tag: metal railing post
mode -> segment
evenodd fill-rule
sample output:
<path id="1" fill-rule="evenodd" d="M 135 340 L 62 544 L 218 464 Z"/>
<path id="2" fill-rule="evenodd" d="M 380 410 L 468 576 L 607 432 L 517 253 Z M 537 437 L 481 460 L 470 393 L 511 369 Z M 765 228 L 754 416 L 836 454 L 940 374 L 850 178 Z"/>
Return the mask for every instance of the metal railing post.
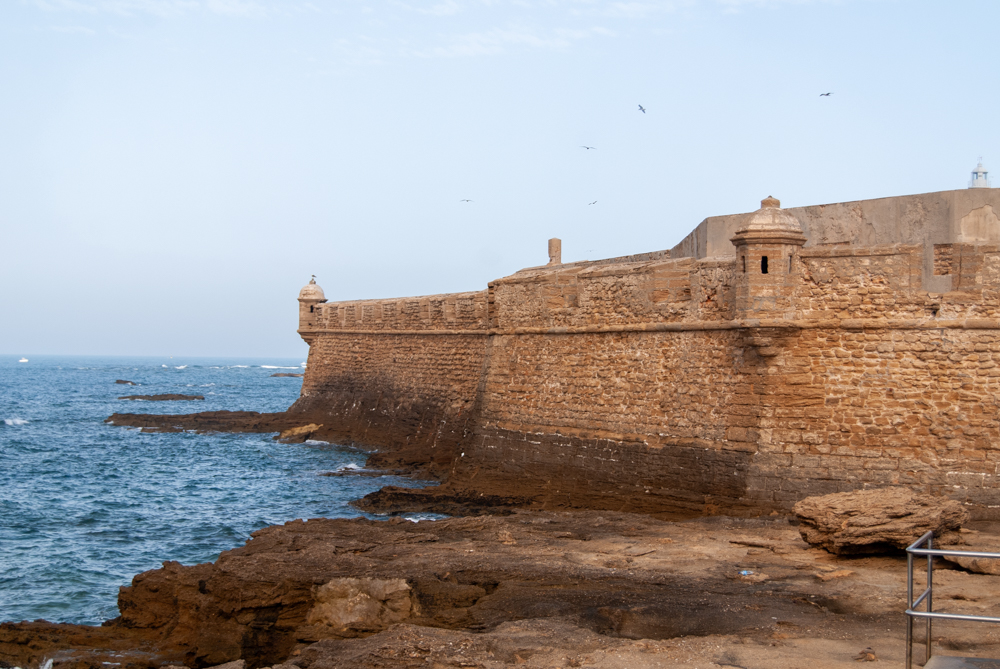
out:
<path id="1" fill-rule="evenodd" d="M 933 612 L 933 594 L 932 590 L 933 586 L 933 563 L 934 557 L 933 553 L 927 553 L 927 577 L 926 582 L 927 586 L 927 612 Z M 926 617 L 925 644 L 925 656 L 924 665 L 928 662 L 931 656 L 932 630 L 932 617 Z M 933 551 L 933 531 L 927 538 L 927 550 Z"/>
<path id="2" fill-rule="evenodd" d="M 907 551 L 907 611 L 911 610 L 913 606 L 913 554 Z M 912 646 L 913 616 L 906 615 L 906 656 L 905 669 L 912 669 Z"/>

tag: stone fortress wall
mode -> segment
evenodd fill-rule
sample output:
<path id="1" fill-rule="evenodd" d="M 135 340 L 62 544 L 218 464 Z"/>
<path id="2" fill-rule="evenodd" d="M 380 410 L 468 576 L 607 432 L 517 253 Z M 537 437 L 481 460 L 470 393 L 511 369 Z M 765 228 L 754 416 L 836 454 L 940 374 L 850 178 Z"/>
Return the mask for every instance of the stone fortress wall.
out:
<path id="1" fill-rule="evenodd" d="M 784 510 L 807 495 L 900 484 L 966 501 L 977 517 L 1000 517 L 1000 406 L 1000 190 L 972 189 L 787 210 L 769 198 L 756 213 L 707 219 L 673 250 L 593 262 L 551 263 L 492 281 L 486 291 L 397 300 L 327 303 L 303 290 L 299 331 L 311 346 L 303 393 L 294 410 L 325 411 L 353 441 L 378 446 L 423 444 L 453 463 L 449 485 L 493 493 L 516 487 L 546 504 L 634 510 L 753 514 Z"/>

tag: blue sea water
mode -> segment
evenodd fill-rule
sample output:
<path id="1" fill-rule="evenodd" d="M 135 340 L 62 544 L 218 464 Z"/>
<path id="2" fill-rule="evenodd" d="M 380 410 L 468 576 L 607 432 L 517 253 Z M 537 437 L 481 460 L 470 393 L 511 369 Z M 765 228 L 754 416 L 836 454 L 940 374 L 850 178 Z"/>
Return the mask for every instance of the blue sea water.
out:
<path id="1" fill-rule="evenodd" d="M 323 477 L 320 472 L 363 466 L 366 454 L 354 449 L 316 442 L 293 445 L 278 444 L 269 434 L 146 433 L 103 423 L 113 413 L 183 413 L 214 410 L 283 411 L 298 398 L 301 378 L 271 378 L 271 373 L 303 371 L 298 360 L 83 357 L 30 357 L 28 362 L 0 356 L 0 621 L 35 620 L 95 624 L 118 615 L 117 592 L 138 573 L 159 567 L 164 560 L 175 560 L 187 565 L 215 560 L 220 552 L 243 544 L 256 529 L 298 518 L 363 516 L 347 503 L 385 485 L 417 486 L 423 483 L 396 477 Z M 204 394 L 205 401 L 183 402 L 118 401 L 120 395 L 161 393 Z M 115 379 L 134 380 L 139 386 L 115 385 Z"/>

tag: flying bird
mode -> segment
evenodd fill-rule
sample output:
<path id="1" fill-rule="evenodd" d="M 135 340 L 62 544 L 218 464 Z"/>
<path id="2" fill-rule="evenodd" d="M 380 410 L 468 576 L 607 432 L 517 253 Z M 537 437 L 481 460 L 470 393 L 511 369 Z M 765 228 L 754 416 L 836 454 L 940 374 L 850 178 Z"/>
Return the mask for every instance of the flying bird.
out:
<path id="1" fill-rule="evenodd" d="M 474 202 L 470 199 L 463 199 L 459 201 L 462 202 Z"/>
<path id="2" fill-rule="evenodd" d="M 640 104 L 639 106 L 638 104 L 638 110 L 645 114 L 646 112 L 645 108 Z"/>
<path id="3" fill-rule="evenodd" d="M 581 148 L 584 148 L 588 150 L 595 149 L 596 149 L 596 147 L 581 145 Z"/>
<path id="4" fill-rule="evenodd" d="M 593 205 L 597 203 L 597 201 L 592 201 L 594 202 L 590 202 L 589 205 Z"/>
<path id="5" fill-rule="evenodd" d="M 820 94 L 820 97 L 823 97 L 832 95 L 832 92 L 828 92 L 826 93 Z"/>

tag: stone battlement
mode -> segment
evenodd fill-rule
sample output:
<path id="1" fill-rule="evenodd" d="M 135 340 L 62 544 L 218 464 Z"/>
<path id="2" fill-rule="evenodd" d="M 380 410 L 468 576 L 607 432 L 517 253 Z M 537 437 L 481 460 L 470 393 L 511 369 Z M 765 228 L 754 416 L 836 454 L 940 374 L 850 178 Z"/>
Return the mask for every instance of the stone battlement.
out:
<path id="1" fill-rule="evenodd" d="M 330 303 L 308 286 L 300 297 L 300 333 L 312 346 L 299 410 L 330 410 L 361 443 L 420 442 L 455 457 L 452 480 L 478 490 L 504 490 L 515 480 L 549 505 L 752 514 L 786 508 L 806 495 L 905 484 L 965 501 L 980 517 L 994 517 L 1000 501 L 1000 282 L 1000 190 L 986 188 L 784 210 L 770 197 L 754 214 L 708 218 L 674 250 L 591 262 L 559 263 L 559 247 L 550 245 L 551 263 L 495 280 L 484 291 L 414 298 Z"/>

